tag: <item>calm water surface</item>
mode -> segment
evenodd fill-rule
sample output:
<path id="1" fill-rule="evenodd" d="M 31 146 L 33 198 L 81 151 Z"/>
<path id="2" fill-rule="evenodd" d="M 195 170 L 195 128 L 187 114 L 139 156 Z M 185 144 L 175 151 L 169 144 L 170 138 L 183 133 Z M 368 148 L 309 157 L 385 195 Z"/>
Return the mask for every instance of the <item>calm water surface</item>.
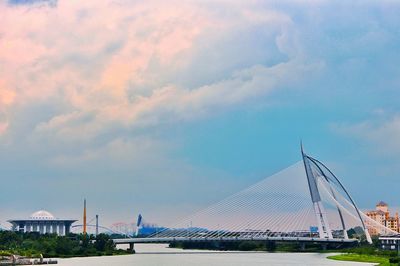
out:
<path id="1" fill-rule="evenodd" d="M 144 266 L 183 266 L 187 265 L 198 266 L 264 266 L 268 265 L 277 266 L 309 265 L 316 266 L 349 266 L 354 265 L 365 266 L 374 264 L 350 262 L 339 262 L 326 259 L 327 254 L 305 253 L 272 253 L 250 252 L 208 252 L 192 250 L 184 250 L 167 248 L 167 245 L 159 244 L 139 244 L 134 246 L 137 253 L 133 255 L 102 257 L 60 259 L 58 265 L 65 266 L 108 266 L 112 265 L 123 266 L 131 266 L 135 265 Z"/>

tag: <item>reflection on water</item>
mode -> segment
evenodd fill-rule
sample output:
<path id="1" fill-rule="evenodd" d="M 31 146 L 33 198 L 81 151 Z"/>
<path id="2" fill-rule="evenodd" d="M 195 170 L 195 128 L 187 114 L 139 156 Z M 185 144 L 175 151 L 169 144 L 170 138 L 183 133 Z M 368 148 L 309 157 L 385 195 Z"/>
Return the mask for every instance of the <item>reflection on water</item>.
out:
<path id="1" fill-rule="evenodd" d="M 307 253 L 276 253 L 254 252 L 228 252 L 208 251 L 190 250 L 172 249 L 163 244 L 138 244 L 134 246 L 137 254 L 121 256 L 99 257 L 64 259 L 59 259 L 59 265 L 64 266 L 109 266 L 113 265 L 124 266 L 140 265 L 141 266 L 183 266 L 187 265 L 200 266 L 263 266 L 267 265 L 286 266 L 298 265 L 327 266 L 341 265 L 345 266 L 356 265 L 374 265 L 369 264 L 350 262 L 344 262 L 334 261 L 326 259 L 327 254 Z"/>

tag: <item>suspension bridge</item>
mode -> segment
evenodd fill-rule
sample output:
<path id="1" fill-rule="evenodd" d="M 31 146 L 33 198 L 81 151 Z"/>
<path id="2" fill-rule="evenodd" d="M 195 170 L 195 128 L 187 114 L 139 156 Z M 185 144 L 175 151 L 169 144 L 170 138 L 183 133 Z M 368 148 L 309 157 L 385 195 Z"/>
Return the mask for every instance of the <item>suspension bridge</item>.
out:
<path id="1" fill-rule="evenodd" d="M 139 243 L 207 242 L 222 242 L 255 241 L 278 242 L 320 243 L 324 246 L 328 244 L 349 245 L 359 242 L 359 238 L 349 237 L 348 230 L 352 229 L 364 238 L 368 243 L 372 243 L 368 228 L 374 227 L 387 234 L 398 234 L 366 216 L 357 206 L 355 202 L 340 180 L 334 175 L 332 171 L 321 162 L 305 153 L 301 147 L 302 160 L 295 164 L 265 179 L 194 214 L 167 228 L 146 237 L 137 237 L 121 239 L 114 239 L 114 244 L 129 244 L 130 249 L 134 251 L 134 244 Z"/>

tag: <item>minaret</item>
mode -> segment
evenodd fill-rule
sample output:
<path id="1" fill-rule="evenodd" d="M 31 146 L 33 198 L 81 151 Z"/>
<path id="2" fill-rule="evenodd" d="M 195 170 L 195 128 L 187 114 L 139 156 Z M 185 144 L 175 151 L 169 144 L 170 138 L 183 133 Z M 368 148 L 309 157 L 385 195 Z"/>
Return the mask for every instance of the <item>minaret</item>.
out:
<path id="1" fill-rule="evenodd" d="M 99 215 L 96 215 L 96 237 L 99 233 L 99 222 L 98 224 Z"/>
<path id="2" fill-rule="evenodd" d="M 86 218 L 86 199 L 84 199 L 84 204 L 83 219 L 83 234 L 86 235 L 87 233 L 87 227 L 86 229 L 87 224 L 85 223 L 87 223 Z"/>

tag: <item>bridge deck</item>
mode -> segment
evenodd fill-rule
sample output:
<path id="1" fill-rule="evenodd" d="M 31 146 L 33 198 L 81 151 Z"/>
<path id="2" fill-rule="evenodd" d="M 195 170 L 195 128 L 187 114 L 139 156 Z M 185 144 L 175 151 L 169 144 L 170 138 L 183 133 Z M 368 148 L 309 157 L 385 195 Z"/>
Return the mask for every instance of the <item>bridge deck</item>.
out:
<path id="1" fill-rule="evenodd" d="M 225 242 L 248 241 L 264 241 L 287 242 L 302 242 L 325 243 L 354 243 L 359 241 L 356 239 L 343 239 L 335 238 L 331 239 L 325 238 L 296 237 L 295 237 L 156 237 L 152 238 L 137 238 L 115 239 L 113 240 L 115 244 L 145 243 L 161 243 L 184 242 Z"/>

